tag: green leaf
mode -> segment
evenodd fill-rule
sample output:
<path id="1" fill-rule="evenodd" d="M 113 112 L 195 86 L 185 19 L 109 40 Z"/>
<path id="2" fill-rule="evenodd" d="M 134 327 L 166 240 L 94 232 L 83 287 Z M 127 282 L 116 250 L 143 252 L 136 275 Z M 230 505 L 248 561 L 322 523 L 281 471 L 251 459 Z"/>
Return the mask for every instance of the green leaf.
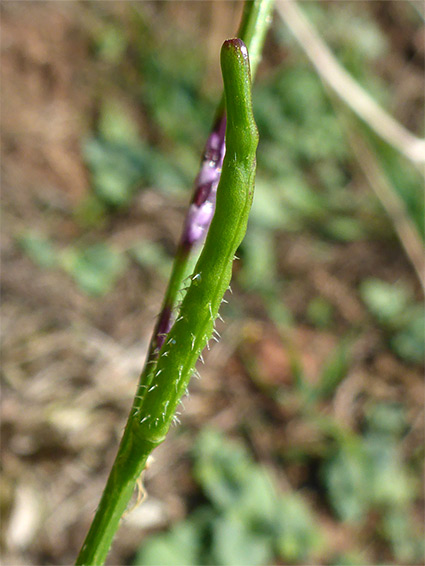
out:
<path id="1" fill-rule="evenodd" d="M 130 251 L 131 256 L 143 267 L 151 267 L 157 270 L 158 273 L 164 278 L 169 277 L 171 268 L 171 259 L 165 252 L 162 246 L 155 242 L 145 240 L 138 243 L 133 246 Z"/>
<path id="2" fill-rule="evenodd" d="M 415 224 L 422 238 L 425 239 L 425 202 L 423 188 L 423 178 L 419 170 L 411 166 L 405 158 L 399 154 L 397 150 L 387 144 L 379 138 L 373 137 L 373 143 L 378 149 L 381 162 L 391 183 L 391 187 L 396 191 L 404 203 L 408 213 L 409 220 Z"/>
<path id="3" fill-rule="evenodd" d="M 368 455 L 363 444 L 358 441 L 352 441 L 340 447 L 334 455 L 325 463 L 324 470 L 324 478 L 331 504 L 340 518 L 344 521 L 356 522 L 362 519 L 368 510 L 370 505 L 369 494 L 370 496 L 370 465 Z"/>
<path id="4" fill-rule="evenodd" d="M 200 91 L 203 74 L 202 60 L 199 51 L 191 49 L 187 43 L 180 42 L 167 51 L 156 49 L 154 58 L 150 54 L 144 58 L 142 63 L 144 76 L 146 80 L 143 86 L 143 101 L 147 108 L 150 116 L 165 135 L 181 143 L 195 143 L 200 140 L 210 119 L 210 106 L 204 97 L 200 96 Z M 184 70 L 182 70 L 182 61 L 184 61 Z"/>
<path id="5" fill-rule="evenodd" d="M 107 208 L 103 201 L 94 193 L 90 193 L 80 202 L 74 210 L 74 217 L 81 226 L 86 227 L 93 227 L 101 225 L 106 218 Z"/>
<path id="6" fill-rule="evenodd" d="M 302 499 L 297 495 L 289 494 L 279 498 L 279 510 L 276 523 L 276 529 L 278 533 L 276 547 L 278 555 L 287 562 L 292 563 L 307 560 L 319 548 L 322 543 L 322 536 L 318 527 L 315 523 L 308 508 Z"/>
<path id="7" fill-rule="evenodd" d="M 253 529 L 260 529 L 270 530 L 276 518 L 276 490 L 271 480 L 265 471 L 251 460 L 245 450 L 239 445 L 233 442 L 225 440 L 221 434 L 213 430 L 206 429 L 200 435 L 196 445 L 195 474 L 203 489 L 213 503 L 219 510 L 230 511 L 241 519 L 250 522 Z"/>
<path id="8" fill-rule="evenodd" d="M 333 557 L 331 563 L 330 561 L 330 566 L 359 566 L 360 564 L 364 566 L 369 563 L 362 554 L 358 552 L 354 551 L 348 551 L 337 555 Z"/>
<path id="9" fill-rule="evenodd" d="M 125 107 L 116 101 L 107 99 L 102 104 L 98 126 L 98 130 L 101 138 L 106 141 L 127 144 L 137 144 L 140 140 L 137 122 L 129 114 Z"/>
<path id="10" fill-rule="evenodd" d="M 341 444 L 335 454 L 324 466 L 324 477 L 330 501 L 339 516 L 344 520 L 354 522 L 362 520 L 370 509 L 381 509 L 384 513 L 393 508 L 405 507 L 415 496 L 416 486 L 401 458 L 397 442 L 405 427 L 405 421 L 397 407 L 384 404 L 372 408 L 367 416 L 367 427 L 365 436 L 354 438 Z"/>
<path id="11" fill-rule="evenodd" d="M 318 395 L 322 398 L 326 398 L 333 394 L 336 388 L 342 380 L 346 377 L 348 369 L 348 364 L 347 345 L 345 341 L 341 341 L 325 362 L 320 376 L 320 380 L 317 389 Z"/>
<path id="12" fill-rule="evenodd" d="M 146 177 L 146 182 L 150 185 L 158 189 L 167 194 L 171 194 L 178 193 L 187 188 L 187 186 L 192 180 L 185 175 L 177 159 L 171 160 L 170 156 L 166 157 L 160 152 L 154 148 L 149 148 Z"/>
<path id="13" fill-rule="evenodd" d="M 248 528 L 247 524 L 240 519 L 232 515 L 226 515 L 223 517 L 218 518 L 213 526 L 213 553 L 216 560 L 216 564 L 226 566 L 263 566 L 273 559 L 272 548 L 268 537 L 254 533 Z"/>
<path id="14" fill-rule="evenodd" d="M 282 203 L 281 195 L 275 187 L 265 182 L 257 181 L 255 196 L 253 202 L 249 224 L 258 227 L 269 230 L 279 228 L 286 224 L 289 219 Z"/>
<path id="15" fill-rule="evenodd" d="M 145 544 L 140 549 L 134 561 L 134 566 L 199 566 L 200 552 L 200 538 L 196 524 L 186 521 L 176 526 L 169 532 L 147 540 Z"/>
<path id="16" fill-rule="evenodd" d="M 333 307 L 327 300 L 322 297 L 315 297 L 309 302 L 306 315 L 312 324 L 319 328 L 325 328 L 329 327 L 332 321 L 333 311 Z"/>
<path id="17" fill-rule="evenodd" d="M 404 314 L 412 298 L 409 289 L 400 283 L 396 284 L 392 284 L 375 278 L 365 279 L 361 284 L 360 289 L 361 297 L 370 311 L 376 316 L 378 320 L 386 324 L 398 325 Z"/>
<path id="18" fill-rule="evenodd" d="M 121 29 L 117 26 L 109 25 L 101 29 L 96 39 L 96 50 L 99 57 L 109 63 L 119 63 L 123 56 L 127 47 L 127 41 L 125 36 Z"/>
<path id="19" fill-rule="evenodd" d="M 43 268 L 51 268 L 57 264 L 57 254 L 50 240 L 45 236 L 35 232 L 28 231 L 18 237 L 18 243 L 25 253 L 38 265 Z"/>
<path id="20" fill-rule="evenodd" d="M 425 358 L 425 329 L 424 310 L 422 306 L 411 310 L 411 316 L 405 327 L 392 338 L 390 343 L 396 353 L 402 358 L 410 362 L 419 363 L 423 362 Z"/>
<path id="21" fill-rule="evenodd" d="M 333 218 L 329 218 L 324 228 L 326 233 L 337 240 L 345 242 L 358 241 L 366 238 L 366 231 L 360 222 L 354 218 L 350 218 L 342 216 L 338 216 Z"/>
<path id="22" fill-rule="evenodd" d="M 414 303 L 412 293 L 408 287 L 400 283 L 392 285 L 377 279 L 370 279 L 363 281 L 360 291 L 363 300 L 378 320 L 390 330 L 393 335 L 390 340 L 390 345 L 399 356 L 410 362 L 421 363 L 425 358 L 425 349 L 424 344 L 425 332 L 424 309 L 423 305 Z"/>
<path id="23" fill-rule="evenodd" d="M 372 405 L 366 412 L 366 418 L 368 433 L 377 434 L 384 436 L 390 436 L 395 440 L 401 437 L 402 434 L 406 432 L 407 428 L 407 421 L 405 407 L 400 403 L 381 402 Z"/>
<path id="24" fill-rule="evenodd" d="M 83 147 L 83 154 L 92 174 L 93 184 L 97 195 L 106 203 L 113 206 L 127 204 L 133 195 L 136 184 L 141 181 L 147 170 L 146 152 L 141 144 L 130 144 L 121 142 L 105 140 L 101 138 L 93 138 L 86 141 Z"/>
<path id="25" fill-rule="evenodd" d="M 275 247 L 272 234 L 269 230 L 253 227 L 248 231 L 243 244 L 243 263 L 240 278 L 243 284 L 250 289 L 254 288 L 267 291 L 272 290 L 276 283 L 276 258 Z"/>
<path id="26" fill-rule="evenodd" d="M 401 507 L 385 514 L 382 521 L 384 534 L 391 543 L 398 563 L 403 564 L 420 564 L 424 563 L 425 555 L 425 541 L 423 537 L 423 532 L 415 532 L 415 528 L 410 518 L 405 509 Z"/>
<path id="27" fill-rule="evenodd" d="M 277 501 L 277 493 L 275 488 L 265 470 L 256 464 L 252 463 L 244 476 L 240 478 L 240 498 L 229 512 L 249 527 L 250 531 L 253 536 L 258 535 L 270 537 L 275 531 L 275 523 L 278 510 Z"/>
<path id="28" fill-rule="evenodd" d="M 365 440 L 365 447 L 369 455 L 371 463 L 369 475 L 369 481 L 370 497 L 371 503 L 386 509 L 391 508 L 398 508 L 410 502 L 414 496 L 415 492 L 415 484 L 409 476 L 403 463 L 394 440 L 381 434 L 369 434 Z"/>
<path id="29" fill-rule="evenodd" d="M 222 435 L 211 429 L 204 429 L 200 435 L 196 444 L 194 473 L 201 486 L 213 504 L 219 509 L 225 510 L 239 505 L 243 491 L 243 479 L 252 466 L 252 462 L 242 447 L 229 441 L 225 441 Z"/>
<path id="30" fill-rule="evenodd" d="M 105 244 L 99 243 L 83 249 L 78 249 L 70 248 L 63 252 L 61 259 L 64 269 L 70 274 L 81 289 L 86 293 L 97 296 L 103 295 L 111 290 L 119 276 L 124 270 L 126 263 L 123 255 L 115 251 Z"/>

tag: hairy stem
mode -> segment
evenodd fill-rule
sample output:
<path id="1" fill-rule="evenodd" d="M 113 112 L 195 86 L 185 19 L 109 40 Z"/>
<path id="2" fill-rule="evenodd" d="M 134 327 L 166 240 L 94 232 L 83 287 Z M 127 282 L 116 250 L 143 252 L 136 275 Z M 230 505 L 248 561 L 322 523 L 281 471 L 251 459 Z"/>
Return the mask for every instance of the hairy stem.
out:
<path id="1" fill-rule="evenodd" d="M 194 182 L 193 197 L 186 216 L 181 237 L 177 249 L 170 278 L 148 351 L 147 362 L 155 360 L 173 321 L 173 311 L 178 301 L 178 293 L 182 287 L 182 282 L 189 274 L 196 258 L 196 254 L 204 240 L 209 228 L 214 213 L 217 188 L 220 178 L 225 150 L 225 139 L 226 117 L 223 97 L 218 106 L 212 129 L 205 146 L 199 172 Z M 267 31 L 272 19 L 272 13 L 275 0 L 249 0 L 245 2 L 242 17 L 237 36 L 243 40 L 250 55 L 251 76 L 253 81 L 259 63 Z M 149 374 L 151 368 L 146 365 L 141 377 Z"/>
<path id="2" fill-rule="evenodd" d="M 77 560 L 78 565 L 103 564 L 122 515 L 131 496 L 136 479 L 144 469 L 148 456 L 156 446 L 164 440 L 175 414 L 176 408 L 186 390 L 196 362 L 203 348 L 211 337 L 221 301 L 230 281 L 234 254 L 245 233 L 253 195 L 255 171 L 255 157 L 258 135 L 252 113 L 251 86 L 248 52 L 241 39 L 231 39 L 223 44 L 221 58 L 227 116 L 226 139 L 228 148 L 223 164 L 223 170 L 218 189 L 217 206 L 206 241 L 180 309 L 179 316 L 169 332 L 165 326 L 160 328 L 161 334 L 154 335 L 153 347 L 141 378 L 136 396 L 114 464 L 92 525 Z M 186 230 L 184 242 L 192 242 L 197 240 Z"/>

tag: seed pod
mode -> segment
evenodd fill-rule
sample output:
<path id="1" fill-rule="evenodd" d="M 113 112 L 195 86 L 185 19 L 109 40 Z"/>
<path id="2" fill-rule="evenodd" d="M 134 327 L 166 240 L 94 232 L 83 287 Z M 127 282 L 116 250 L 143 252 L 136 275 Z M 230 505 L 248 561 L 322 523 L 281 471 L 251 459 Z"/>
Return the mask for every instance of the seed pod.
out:
<path id="1" fill-rule="evenodd" d="M 220 182 L 217 191 L 216 209 L 203 250 L 195 267 L 190 284 L 181 306 L 178 318 L 171 329 L 159 353 L 158 362 L 152 373 L 148 386 L 140 390 L 134 408 L 134 432 L 155 445 L 163 441 L 174 416 L 176 409 L 194 371 L 195 364 L 207 342 L 211 338 L 221 302 L 230 282 L 234 255 L 245 234 L 253 196 L 258 138 L 258 133 L 252 113 L 251 82 L 248 52 L 243 40 L 235 38 L 224 42 L 221 52 L 221 64 L 224 86 L 227 118 L 226 135 L 226 150 Z"/>

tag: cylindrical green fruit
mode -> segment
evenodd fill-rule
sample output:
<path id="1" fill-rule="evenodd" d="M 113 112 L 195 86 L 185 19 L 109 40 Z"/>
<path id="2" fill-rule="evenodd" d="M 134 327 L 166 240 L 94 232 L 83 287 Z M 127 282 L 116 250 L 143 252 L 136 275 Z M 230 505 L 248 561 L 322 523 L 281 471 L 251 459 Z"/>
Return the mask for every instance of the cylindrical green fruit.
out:
<path id="1" fill-rule="evenodd" d="M 149 382 L 141 385 L 134 408 L 133 417 L 133 433 L 157 445 L 164 440 L 178 405 L 193 373 L 196 362 L 207 342 L 211 337 L 222 300 L 231 279 L 234 255 L 244 236 L 253 197 L 258 134 L 252 111 L 250 66 L 247 49 L 242 40 L 235 38 L 224 42 L 221 52 L 221 65 L 223 76 L 227 117 L 226 140 L 226 150 L 221 177 L 217 192 L 216 209 L 205 244 L 191 278 L 191 282 L 181 306 L 179 314 L 163 345 Z"/>

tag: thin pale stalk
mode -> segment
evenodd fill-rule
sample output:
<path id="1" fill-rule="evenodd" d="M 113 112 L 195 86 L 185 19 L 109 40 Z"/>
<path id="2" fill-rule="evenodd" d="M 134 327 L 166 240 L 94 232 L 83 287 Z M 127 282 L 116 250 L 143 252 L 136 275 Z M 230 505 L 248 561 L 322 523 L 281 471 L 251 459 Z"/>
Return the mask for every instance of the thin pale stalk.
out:
<path id="1" fill-rule="evenodd" d="M 289 28 L 300 45 L 318 72 L 320 76 L 353 111 L 373 130 L 384 140 L 391 145 L 416 165 L 421 174 L 424 174 L 425 154 L 425 140 L 417 137 L 398 122 L 379 105 L 340 64 L 314 27 L 294 0 L 278 0 L 276 6 L 279 15 Z"/>

